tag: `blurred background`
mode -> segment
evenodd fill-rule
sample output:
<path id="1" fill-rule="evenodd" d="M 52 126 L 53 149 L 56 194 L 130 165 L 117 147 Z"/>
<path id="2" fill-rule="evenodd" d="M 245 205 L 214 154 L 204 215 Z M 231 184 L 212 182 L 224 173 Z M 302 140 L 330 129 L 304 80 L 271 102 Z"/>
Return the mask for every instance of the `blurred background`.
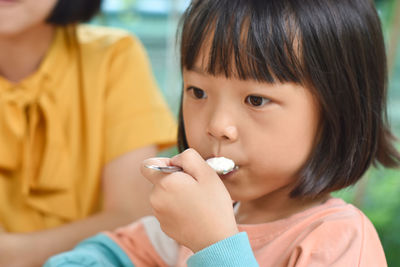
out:
<path id="1" fill-rule="evenodd" d="M 181 79 L 178 59 L 179 52 L 176 45 L 176 29 L 181 14 L 188 4 L 189 0 L 104 0 L 101 13 L 91 23 L 101 25 L 123 28 L 135 34 L 144 44 L 148 52 L 156 79 L 173 112 L 177 115 L 181 86 Z M 400 170 L 390 170 L 378 168 L 371 168 L 362 180 L 355 186 L 336 193 L 334 195 L 341 197 L 360 208 L 373 221 L 383 244 L 389 266 L 400 266 Z M 400 0 L 374 0 L 381 18 L 385 36 L 388 58 L 389 76 L 389 105 L 388 110 L 390 122 L 396 136 L 400 137 Z M 399 149 L 400 149 L 400 141 L 396 141 Z M 169 151 L 170 155 L 176 151 Z"/>

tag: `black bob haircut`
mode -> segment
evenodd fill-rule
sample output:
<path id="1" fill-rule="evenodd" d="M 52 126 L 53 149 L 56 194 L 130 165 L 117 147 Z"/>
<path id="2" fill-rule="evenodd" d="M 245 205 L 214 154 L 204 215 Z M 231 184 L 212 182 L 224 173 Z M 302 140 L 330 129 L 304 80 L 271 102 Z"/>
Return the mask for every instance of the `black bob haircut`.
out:
<path id="1" fill-rule="evenodd" d="M 101 0 L 58 0 L 50 15 L 45 22 L 56 25 L 65 25 L 73 23 L 85 22 L 88 21 L 99 12 L 101 5 Z"/>
<path id="2" fill-rule="evenodd" d="M 400 156 L 393 144 L 394 138 L 389 129 L 386 110 L 387 82 L 386 56 L 380 20 L 372 0 L 194 0 L 182 16 L 180 31 L 181 68 L 191 70 L 200 54 L 200 50 L 209 46 L 208 52 L 204 54 L 205 70 L 208 74 L 270 83 L 281 82 L 292 82 L 310 89 L 319 104 L 321 118 L 318 141 L 300 174 L 300 178 L 290 197 L 315 198 L 330 192 L 344 188 L 357 182 L 372 164 L 381 164 L 387 167 L 400 167 Z M 180 151 L 188 148 L 181 105 L 179 117 L 178 146 Z"/>

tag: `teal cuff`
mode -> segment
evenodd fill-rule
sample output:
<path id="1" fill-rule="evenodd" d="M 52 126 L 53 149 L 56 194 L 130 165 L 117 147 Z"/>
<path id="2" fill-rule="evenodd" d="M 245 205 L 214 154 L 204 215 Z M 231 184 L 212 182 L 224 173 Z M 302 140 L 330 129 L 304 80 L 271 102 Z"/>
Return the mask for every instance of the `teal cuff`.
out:
<path id="1" fill-rule="evenodd" d="M 104 234 L 99 234 L 91 238 L 85 240 L 80 243 L 72 250 L 68 252 L 62 253 L 52 257 L 45 263 L 44 267 L 74 267 L 78 266 L 89 267 L 96 267 L 119 266 L 134 267 L 134 265 L 126 254 L 114 241 Z"/>
<path id="2" fill-rule="evenodd" d="M 250 245 L 248 237 L 246 232 L 240 232 L 240 233 L 220 241 L 204 249 L 199 251 L 189 258 L 187 263 L 189 267 L 235 267 L 254 267 L 259 266 L 256 260 Z"/>

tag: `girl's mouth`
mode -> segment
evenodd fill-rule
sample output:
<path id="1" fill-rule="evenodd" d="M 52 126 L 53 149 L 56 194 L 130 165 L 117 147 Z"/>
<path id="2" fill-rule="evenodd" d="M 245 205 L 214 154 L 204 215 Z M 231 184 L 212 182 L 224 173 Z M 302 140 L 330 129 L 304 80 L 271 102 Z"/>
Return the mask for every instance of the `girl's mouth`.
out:
<path id="1" fill-rule="evenodd" d="M 240 167 L 236 165 L 231 171 L 224 174 L 219 174 L 218 172 L 218 176 L 219 176 L 221 180 L 225 180 L 230 178 L 231 177 L 236 173 L 239 171 Z"/>

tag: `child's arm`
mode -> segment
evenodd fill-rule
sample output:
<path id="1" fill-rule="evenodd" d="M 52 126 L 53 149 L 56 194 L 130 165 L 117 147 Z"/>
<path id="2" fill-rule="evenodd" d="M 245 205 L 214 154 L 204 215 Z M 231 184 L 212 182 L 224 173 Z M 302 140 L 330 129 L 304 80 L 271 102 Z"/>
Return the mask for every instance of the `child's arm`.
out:
<path id="1" fill-rule="evenodd" d="M 149 267 L 154 266 L 160 267 L 175 266 L 176 260 L 176 255 L 178 255 L 178 244 L 168 237 L 159 229 L 159 225 L 157 221 L 154 217 L 145 217 L 134 223 L 118 229 L 112 232 L 105 232 L 82 242 L 71 251 L 57 255 L 49 259 L 45 266 L 136 266 L 145 266 Z"/>
<path id="2" fill-rule="evenodd" d="M 43 267 L 63 267 L 84 266 L 93 267 L 114 266 L 133 267 L 135 266 L 131 261 L 127 254 L 114 241 L 104 234 L 100 234 L 87 240 L 79 244 L 74 250 L 60 254 L 49 259 L 49 260 Z M 259 266 L 254 257 L 248 242 L 246 233 L 241 233 L 232 236 L 198 252 L 187 261 L 188 267 L 218 267 L 244 267 L 257 267 Z"/>
<path id="3" fill-rule="evenodd" d="M 154 185 L 150 200 L 155 214 L 161 225 L 162 230 L 169 236 L 181 244 L 189 248 L 196 253 L 189 261 L 190 266 L 214 266 L 253 266 L 257 265 L 246 234 L 238 232 L 233 210 L 232 201 L 220 178 L 208 165 L 197 152 L 192 149 L 188 149 L 179 155 L 171 159 L 150 159 L 143 163 L 142 172 Z M 184 171 L 167 174 L 148 169 L 143 165 L 176 165 L 182 167 Z"/>
<path id="4" fill-rule="evenodd" d="M 163 233 L 157 220 L 153 217 L 146 217 L 140 221 L 111 233 L 100 234 L 82 242 L 73 250 L 50 258 L 44 267 L 89 266 L 95 267 L 100 266 L 155 266 L 160 267 L 173 266 L 177 266 L 178 254 L 179 249 L 177 244 Z M 235 235 L 220 241 L 198 252 L 189 259 L 187 263 L 189 267 L 214 266 L 222 267 L 226 266 L 237 267 L 245 266 L 250 267 L 258 266 L 251 249 L 246 233 L 239 233 Z"/>
<path id="5" fill-rule="evenodd" d="M 215 243 L 238 233 L 238 230 L 233 210 L 232 200 L 227 190 L 219 177 L 216 173 L 195 150 L 189 149 L 170 159 L 164 158 L 155 158 L 144 161 L 142 168 L 142 174 L 154 184 L 153 190 L 150 196 L 150 202 L 153 208 L 154 213 L 160 223 L 162 229 L 166 234 L 179 243 L 196 252 Z M 153 170 L 145 167 L 145 165 L 157 165 L 161 166 L 170 165 L 174 165 L 182 167 L 183 171 L 168 174 Z"/>
<path id="6" fill-rule="evenodd" d="M 134 266 L 129 258 L 125 253 L 114 241 L 104 234 L 99 234 L 80 243 L 74 250 L 60 254 L 49 259 L 43 267 L 59 267 L 88 266 L 93 267 L 100 266 L 121 266 L 132 267 Z"/>
<path id="7" fill-rule="evenodd" d="M 182 166 L 186 173 L 176 173 L 167 176 L 156 172 L 150 174 L 155 185 L 151 199 L 155 212 L 162 221 L 161 226 L 163 231 L 179 243 L 184 245 L 197 253 L 188 260 L 188 265 L 193 267 L 204 266 L 258 266 L 250 246 L 246 233 L 239 233 L 236 224 L 233 212 L 232 201 L 220 179 L 216 174 L 195 151 L 189 150 L 173 159 L 177 165 Z M 155 238 L 151 238 L 151 233 L 162 232 L 160 226 L 154 227 L 153 220 L 142 220 L 142 222 L 119 230 L 100 240 L 93 240 L 85 241 L 70 252 L 62 254 L 51 259 L 47 266 L 63 266 L 60 264 L 71 266 L 84 266 L 90 263 L 94 266 L 106 263 L 118 266 L 127 256 L 133 264 L 140 266 L 167 266 L 163 251 L 159 246 L 161 233 Z"/>
<path id="8" fill-rule="evenodd" d="M 208 267 L 212 266 L 219 267 L 257 267 L 259 266 L 255 258 L 246 233 L 242 232 L 230 237 L 229 237 L 214 244 L 204 249 L 199 251 L 189 258 L 187 263 L 189 267 Z"/>

